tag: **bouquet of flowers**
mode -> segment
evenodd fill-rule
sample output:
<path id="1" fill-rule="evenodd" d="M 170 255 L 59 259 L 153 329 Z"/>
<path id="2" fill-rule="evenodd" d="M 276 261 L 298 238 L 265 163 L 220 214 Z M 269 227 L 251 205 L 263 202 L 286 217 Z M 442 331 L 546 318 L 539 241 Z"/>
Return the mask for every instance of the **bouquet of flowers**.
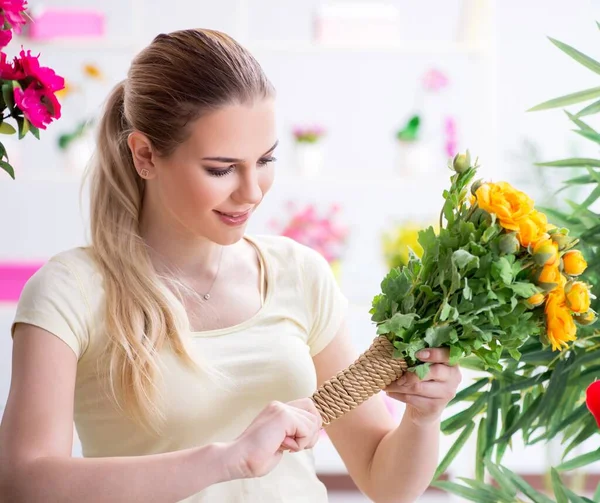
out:
<path id="1" fill-rule="evenodd" d="M 549 224 L 545 214 L 535 209 L 531 198 L 504 182 L 492 183 L 472 182 L 478 168 L 477 161 L 473 165 L 468 152 L 456 155 L 449 165 L 453 172 L 449 189 L 444 191 L 444 203 L 440 214 L 439 233 L 431 227 L 419 232 L 419 242 L 423 249 L 422 260 L 412 252 L 407 266 L 391 269 L 381 283 L 381 293 L 374 298 L 371 314 L 379 336 L 371 347 L 357 362 L 321 387 L 312 397 L 327 424 L 387 386 L 406 371 L 414 371 L 422 379 L 427 373 L 429 364 L 420 362 L 414 355 L 426 347 L 449 347 L 452 364 L 464 357 L 475 357 L 483 369 L 502 370 L 500 359 L 507 356 L 516 361 L 521 357 L 520 348 L 533 336 L 544 347 L 551 346 L 552 350 L 563 350 L 576 339 L 577 324 L 587 325 L 595 321 L 596 313 L 590 309 L 590 286 L 576 278 L 586 269 L 585 260 L 575 247 L 579 241 L 569 236 L 569 230 Z"/>
<path id="2" fill-rule="evenodd" d="M 56 74 L 51 68 L 40 66 L 39 57 L 31 55 L 31 51 L 21 50 L 19 56 L 14 58 L 12 62 L 8 61 L 6 54 L 3 50 L 12 38 L 12 30 L 19 32 L 21 27 L 27 22 L 25 16 L 26 2 L 22 0 L 0 0 L 0 18 L 2 25 L 0 32 L 0 108 L 2 112 L 0 123 L 0 134 L 15 134 L 17 130 L 8 122 L 11 118 L 17 125 L 19 140 L 29 132 L 39 139 L 39 129 L 46 129 L 46 126 L 61 115 L 61 107 L 54 93 L 64 88 L 64 79 Z M 8 153 L 0 142 L 0 167 L 14 179 L 14 170 L 9 161 Z"/>
<path id="3" fill-rule="evenodd" d="M 322 126 L 314 125 L 316 126 L 302 127 L 298 126 L 293 128 L 293 134 L 294 138 L 297 143 L 317 143 L 325 134 L 325 130 Z"/>

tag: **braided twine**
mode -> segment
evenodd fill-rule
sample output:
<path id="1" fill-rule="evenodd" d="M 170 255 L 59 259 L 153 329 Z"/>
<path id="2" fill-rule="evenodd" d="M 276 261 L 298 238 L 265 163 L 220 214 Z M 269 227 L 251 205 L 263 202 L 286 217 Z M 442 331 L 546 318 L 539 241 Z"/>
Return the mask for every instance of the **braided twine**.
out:
<path id="1" fill-rule="evenodd" d="M 311 397 L 322 418 L 324 426 L 328 425 L 334 420 L 357 407 L 362 403 L 385 388 L 404 374 L 407 368 L 407 363 L 402 359 L 393 358 L 394 347 L 384 334 L 375 339 L 369 349 L 362 354 L 355 362 L 322 385 Z"/>

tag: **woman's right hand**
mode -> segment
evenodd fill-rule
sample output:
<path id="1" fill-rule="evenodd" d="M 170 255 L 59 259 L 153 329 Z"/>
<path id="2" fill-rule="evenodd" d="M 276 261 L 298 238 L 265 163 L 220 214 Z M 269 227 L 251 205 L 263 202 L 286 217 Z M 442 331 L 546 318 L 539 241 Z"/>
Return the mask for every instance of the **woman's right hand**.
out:
<path id="1" fill-rule="evenodd" d="M 294 452 L 313 447 L 318 440 L 322 422 L 321 416 L 310 398 L 304 398 L 285 403 L 274 401 L 264 408 L 241 435 L 229 445 L 232 478 L 250 478 L 263 476 L 270 472 L 279 462 L 285 450 Z"/>

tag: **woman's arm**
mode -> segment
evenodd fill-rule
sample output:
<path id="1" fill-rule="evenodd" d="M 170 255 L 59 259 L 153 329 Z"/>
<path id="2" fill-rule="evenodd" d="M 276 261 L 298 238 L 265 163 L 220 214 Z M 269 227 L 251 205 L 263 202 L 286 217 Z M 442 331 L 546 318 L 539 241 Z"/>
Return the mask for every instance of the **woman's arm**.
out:
<path id="1" fill-rule="evenodd" d="M 429 371 L 443 378 L 444 384 L 436 382 L 421 388 L 413 381 L 416 377 L 412 372 L 407 375 L 408 385 L 387 389 L 393 396 L 407 402 L 413 400 L 419 407 L 408 406 L 400 425 L 395 424 L 381 396 L 377 395 L 332 423 L 327 429 L 328 435 L 344 462 L 350 475 L 361 491 L 377 503 L 413 503 L 425 492 L 431 481 L 438 463 L 440 428 L 439 416 L 445 405 L 450 399 L 459 381 L 456 377 L 457 369 L 444 372 L 444 368 Z M 313 357 L 319 385 L 356 361 L 359 355 L 352 343 L 345 321 L 326 348 Z M 433 394 L 443 395 L 439 402 L 431 403 L 420 394 L 430 392 L 433 386 Z M 418 410 L 423 410 L 424 404 L 428 415 L 419 414 Z M 439 358 L 441 354 L 435 353 L 432 358 Z M 410 393 L 412 397 L 407 399 L 404 395 Z"/>
<path id="2" fill-rule="evenodd" d="M 190 496 L 213 484 L 238 477 L 239 468 L 231 454 L 230 444 L 216 444 L 170 453 L 136 457 L 79 459 L 71 457 L 73 433 L 73 401 L 77 361 L 76 355 L 65 343 L 50 333 L 32 325 L 18 324 L 14 336 L 11 386 L 7 405 L 0 427 L 0 503 L 71 502 L 99 502 L 116 501 L 139 502 L 175 502 Z"/>

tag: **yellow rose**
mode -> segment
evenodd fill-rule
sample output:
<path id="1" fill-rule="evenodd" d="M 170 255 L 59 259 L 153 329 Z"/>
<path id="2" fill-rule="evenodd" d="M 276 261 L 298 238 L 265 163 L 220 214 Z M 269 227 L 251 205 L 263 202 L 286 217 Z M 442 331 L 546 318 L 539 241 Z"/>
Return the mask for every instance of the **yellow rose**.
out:
<path id="1" fill-rule="evenodd" d="M 563 255 L 562 260 L 563 258 L 564 272 L 571 276 L 575 276 L 579 275 L 583 273 L 587 267 L 587 263 L 583 257 L 580 251 L 576 250 L 570 250 Z"/>
<path id="2" fill-rule="evenodd" d="M 540 306 L 545 300 L 545 296 L 541 293 L 536 293 L 525 301 L 528 307 L 532 308 Z"/>
<path id="3" fill-rule="evenodd" d="M 558 244 L 551 239 L 540 239 L 535 245 L 533 249 L 533 256 L 538 266 L 550 266 L 556 264 L 559 258 L 558 249 Z"/>
<path id="4" fill-rule="evenodd" d="M 519 226 L 516 222 L 531 214 L 534 204 L 531 198 L 524 193 L 515 189 L 509 184 L 505 182 L 500 182 L 496 183 L 488 183 L 482 184 L 476 192 L 477 201 L 480 208 L 489 213 L 495 213 L 503 228 L 515 231 L 519 231 Z"/>
<path id="5" fill-rule="evenodd" d="M 545 305 L 546 320 L 547 336 L 553 351 L 557 350 L 561 350 L 568 347 L 568 342 L 576 340 L 576 325 L 566 305 L 560 301 L 560 295 L 549 295 Z"/>
<path id="6" fill-rule="evenodd" d="M 546 232 L 549 228 L 546 215 L 535 210 L 528 215 L 517 222 L 519 227 L 518 230 L 518 237 L 522 246 L 526 247 L 539 241 L 539 240 L 548 238 Z"/>
<path id="7" fill-rule="evenodd" d="M 588 287 L 586 284 L 580 281 L 576 281 L 567 284 L 565 288 L 565 293 L 566 305 L 574 312 L 580 314 L 587 313 L 590 307 L 590 295 Z"/>
<path id="8" fill-rule="evenodd" d="M 543 266 L 540 274 L 538 280 L 541 283 L 550 283 L 560 285 L 561 283 L 562 274 L 561 274 L 557 263 L 553 263 L 555 264 Z"/>

